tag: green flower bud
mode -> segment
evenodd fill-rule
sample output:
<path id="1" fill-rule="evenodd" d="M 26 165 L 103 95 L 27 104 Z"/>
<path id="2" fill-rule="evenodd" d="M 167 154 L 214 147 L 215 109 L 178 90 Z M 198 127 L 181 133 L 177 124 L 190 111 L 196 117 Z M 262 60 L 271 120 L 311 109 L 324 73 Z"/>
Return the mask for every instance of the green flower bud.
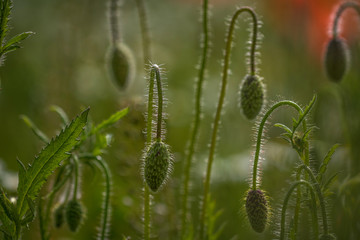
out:
<path id="1" fill-rule="evenodd" d="M 65 204 L 63 203 L 59 205 L 54 209 L 53 215 L 54 219 L 54 225 L 56 228 L 60 228 L 63 224 L 65 219 L 64 216 L 65 208 Z"/>
<path id="2" fill-rule="evenodd" d="M 158 190 L 164 182 L 167 177 L 170 167 L 170 157 L 171 159 L 170 153 L 166 144 L 160 141 L 155 141 L 150 147 L 146 154 L 145 158 L 144 173 L 145 180 L 148 186 L 153 192 L 157 192 Z"/>
<path id="3" fill-rule="evenodd" d="M 268 220 L 269 210 L 268 202 L 266 196 L 263 191 L 259 190 L 249 190 L 247 194 L 246 200 L 246 204 L 245 205 L 248 218 L 253 230 L 259 233 L 263 232 L 266 226 Z"/>
<path id="4" fill-rule="evenodd" d="M 72 232 L 76 232 L 79 228 L 84 219 L 85 214 L 85 210 L 81 202 L 77 200 L 71 200 L 67 203 L 65 211 L 66 215 L 66 220 L 69 228 Z"/>
<path id="5" fill-rule="evenodd" d="M 348 48 L 344 39 L 336 37 L 333 37 L 329 42 L 326 48 L 324 63 L 326 73 L 330 80 L 335 81 L 333 82 L 338 82 L 342 79 L 346 72 L 349 64 L 349 53 Z"/>
<path id="6" fill-rule="evenodd" d="M 124 91 L 128 87 L 134 76 L 135 66 L 135 62 L 131 51 L 126 45 L 122 44 L 118 44 L 111 47 L 107 57 L 107 63 L 110 75 L 111 78 L 118 88 L 119 90 Z"/>
<path id="7" fill-rule="evenodd" d="M 258 115 L 262 108 L 264 100 L 264 89 L 263 85 L 258 76 L 247 75 L 243 81 L 242 84 L 240 92 L 240 106 L 243 114 L 247 119 L 252 120 Z"/>

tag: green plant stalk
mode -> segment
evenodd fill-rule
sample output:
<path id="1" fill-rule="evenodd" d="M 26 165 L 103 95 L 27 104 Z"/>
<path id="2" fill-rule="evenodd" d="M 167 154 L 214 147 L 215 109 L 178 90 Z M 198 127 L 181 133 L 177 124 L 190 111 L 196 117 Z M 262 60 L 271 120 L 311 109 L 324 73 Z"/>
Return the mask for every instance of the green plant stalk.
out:
<path id="1" fill-rule="evenodd" d="M 338 36 L 338 24 L 341 16 L 344 11 L 348 8 L 353 8 L 358 14 L 360 18 L 360 5 L 356 2 L 349 1 L 347 2 L 343 2 L 338 8 L 336 12 L 336 13 L 333 24 L 332 33 L 334 38 Z"/>
<path id="2" fill-rule="evenodd" d="M 105 240 L 110 220 L 110 213 L 109 215 L 110 209 L 110 202 L 111 182 L 111 177 L 109 168 L 106 162 L 101 160 L 101 159 L 96 158 L 96 160 L 95 160 L 99 165 L 99 167 L 103 174 L 106 182 L 104 199 L 103 204 L 103 212 L 101 228 L 100 233 L 100 238 L 101 240 Z"/>
<path id="3" fill-rule="evenodd" d="M 163 96 L 161 80 L 160 70 L 156 65 L 155 70 L 156 74 L 157 92 L 158 103 L 157 120 L 157 126 L 156 137 L 156 141 L 161 141 L 162 135 L 162 124 L 163 106 Z"/>
<path id="4" fill-rule="evenodd" d="M 328 235 L 329 233 L 328 226 L 326 209 L 325 202 L 321 189 L 317 180 L 311 169 L 307 166 L 306 165 L 302 165 L 301 164 L 300 169 L 304 169 L 308 174 L 313 183 L 316 193 L 317 193 L 321 209 L 322 214 L 323 226 L 324 231 L 324 235 Z"/>
<path id="5" fill-rule="evenodd" d="M 149 88 L 148 97 L 148 102 L 147 123 L 147 127 L 146 132 L 147 134 L 146 147 L 150 146 L 150 145 L 152 141 L 152 125 L 153 105 L 154 89 L 155 71 L 152 67 L 150 70 Z M 150 238 L 150 204 L 151 206 L 150 200 L 151 202 L 150 190 L 145 181 L 144 182 L 144 234 L 143 232 L 145 240 L 149 240 Z"/>
<path id="6" fill-rule="evenodd" d="M 188 207 L 189 181 L 190 183 L 190 173 L 192 162 L 193 155 L 195 150 L 195 144 L 197 140 L 198 135 L 198 131 L 201 120 L 201 103 L 203 86 L 208 56 L 209 58 L 209 31 L 208 0 L 203 1 L 202 15 L 203 19 L 202 20 L 203 37 L 202 42 L 202 53 L 200 65 L 196 86 L 195 104 L 194 121 L 192 127 L 190 142 L 188 146 L 186 159 L 185 163 L 183 185 L 182 205 L 181 218 L 181 238 L 183 239 L 185 235 L 186 229 L 186 223 Z"/>
<path id="7" fill-rule="evenodd" d="M 218 130 L 219 127 L 221 114 L 225 97 L 227 84 L 227 80 L 229 72 L 230 58 L 232 46 L 233 39 L 233 35 L 235 28 L 235 24 L 238 17 L 241 13 L 246 12 L 250 13 L 253 17 L 255 15 L 252 9 L 247 7 L 244 7 L 237 10 L 232 17 L 226 39 L 226 42 L 224 60 L 221 87 L 219 99 L 217 108 L 216 113 L 213 124 L 213 129 L 211 138 L 209 154 L 205 179 L 204 184 L 204 191 L 202 199 L 201 211 L 200 216 L 200 239 L 204 238 L 205 219 L 207 203 L 209 191 L 212 163 L 214 158 L 214 154 L 216 146 Z M 252 42 L 252 45 L 255 45 L 252 49 L 256 47 L 256 42 Z M 258 23 L 254 22 L 254 27 Z M 256 20 L 256 16 L 252 18 Z M 252 33 L 255 35 L 256 33 Z"/>
<path id="8" fill-rule="evenodd" d="M 77 156 L 75 154 L 73 158 L 74 162 L 74 182 L 73 197 L 72 195 L 73 199 L 73 200 L 77 200 L 77 196 L 79 181 L 79 160 Z"/>
<path id="9" fill-rule="evenodd" d="M 119 27 L 119 0 L 110 0 L 109 5 L 109 20 L 110 24 L 111 40 L 112 45 L 115 46 L 121 42 L 121 39 Z"/>
<path id="10" fill-rule="evenodd" d="M 42 198 L 39 198 L 38 209 L 39 220 L 39 224 L 41 240 L 47 240 L 47 227 L 48 223 L 45 223 L 44 219 L 42 206 L 43 200 Z"/>
<path id="11" fill-rule="evenodd" d="M 265 114 L 259 126 L 256 144 L 256 148 L 255 152 L 253 169 L 252 184 L 252 189 L 255 190 L 257 189 L 256 183 L 258 164 L 259 158 L 261 145 L 262 137 L 262 135 L 266 121 L 273 111 L 282 106 L 290 106 L 294 108 L 301 114 L 302 110 L 300 106 L 296 103 L 292 101 L 287 100 L 283 100 L 273 105 Z"/>
<path id="12" fill-rule="evenodd" d="M 144 63 L 145 65 L 148 64 L 151 59 L 151 40 L 149 30 L 148 21 L 145 4 L 144 0 L 136 0 L 137 7 L 140 24 L 142 40 L 143 53 Z"/>
<path id="13" fill-rule="evenodd" d="M 285 198 L 284 201 L 281 214 L 281 223 L 280 240 L 283 240 L 285 237 L 285 229 L 286 211 L 287 207 L 290 197 L 292 193 L 299 185 L 303 185 L 307 187 L 310 191 L 313 203 L 316 200 L 314 190 L 312 186 L 309 182 L 301 180 L 302 181 L 298 181 L 293 184 L 287 193 Z M 316 220 L 313 225 L 317 225 L 318 224 Z M 315 229 L 319 227 L 315 226 Z"/>

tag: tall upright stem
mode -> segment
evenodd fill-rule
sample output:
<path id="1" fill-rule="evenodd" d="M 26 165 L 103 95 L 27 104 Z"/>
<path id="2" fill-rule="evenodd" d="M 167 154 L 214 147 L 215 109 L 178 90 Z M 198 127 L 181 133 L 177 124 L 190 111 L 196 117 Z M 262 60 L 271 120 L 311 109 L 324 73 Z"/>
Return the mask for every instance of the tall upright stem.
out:
<path id="1" fill-rule="evenodd" d="M 204 239 L 205 225 L 205 218 L 209 191 L 211 174 L 212 164 L 214 158 L 214 154 L 216 147 L 217 137 L 221 114 L 225 97 L 226 92 L 227 82 L 229 72 L 230 58 L 232 46 L 233 39 L 233 35 L 236 21 L 240 14 L 244 12 L 248 12 L 252 16 L 254 21 L 256 21 L 255 13 L 250 7 L 244 7 L 237 10 L 232 17 L 226 39 L 226 42 L 224 60 L 222 75 L 221 87 L 218 104 L 213 124 L 213 128 L 210 145 L 209 156 L 208 158 L 206 174 L 204 182 L 204 191 L 202 199 L 202 203 L 200 217 L 200 239 Z M 254 25 L 257 25 L 257 22 L 254 22 Z M 253 42 L 252 44 L 257 44 Z"/>
<path id="2" fill-rule="evenodd" d="M 110 0 L 109 5 L 109 18 L 110 26 L 111 42 L 113 45 L 114 46 L 120 43 L 121 39 L 119 25 L 119 0 Z"/>
<path id="3" fill-rule="evenodd" d="M 185 235 L 186 229 L 186 225 L 188 206 L 189 183 L 190 181 L 190 171 L 192 163 L 192 160 L 195 149 L 195 144 L 197 140 L 198 135 L 198 131 L 201 120 L 201 106 L 202 96 L 203 84 L 205 77 L 206 68 L 207 64 L 207 60 L 209 56 L 209 27 L 208 4 L 208 0 L 204 0 L 202 8 L 202 27 L 203 31 L 202 36 L 202 53 L 200 63 L 200 67 L 198 75 L 196 87 L 195 104 L 194 121 L 192 127 L 190 142 L 188 146 L 186 159 L 184 171 L 183 188 L 182 202 L 181 223 L 181 238 L 183 239 Z"/>

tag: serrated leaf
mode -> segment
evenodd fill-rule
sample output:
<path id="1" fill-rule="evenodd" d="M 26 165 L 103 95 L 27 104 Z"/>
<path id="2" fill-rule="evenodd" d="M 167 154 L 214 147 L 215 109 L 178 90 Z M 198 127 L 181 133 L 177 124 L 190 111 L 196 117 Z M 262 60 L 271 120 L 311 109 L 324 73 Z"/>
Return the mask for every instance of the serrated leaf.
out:
<path id="1" fill-rule="evenodd" d="M 31 35 L 35 33 L 33 32 L 23 32 L 25 33 L 21 33 L 13 37 L 8 41 L 6 43 L 4 47 L 4 49 L 5 49 L 11 46 L 17 46 L 17 44 L 18 44 L 22 41 L 29 37 Z"/>
<path id="2" fill-rule="evenodd" d="M 25 115 L 21 115 L 20 117 L 24 122 L 33 132 L 39 139 L 45 143 L 47 143 L 49 142 L 49 138 L 32 122 L 30 118 Z"/>
<path id="3" fill-rule="evenodd" d="M 126 108 L 124 109 L 119 111 L 112 115 L 107 119 L 102 122 L 95 127 L 92 132 L 93 134 L 100 131 L 105 129 L 113 125 L 114 124 L 127 114 L 129 110 L 130 109 Z"/>
<path id="4" fill-rule="evenodd" d="M 323 190 L 326 191 L 338 178 L 338 176 L 340 172 L 337 172 L 331 176 L 325 183 L 323 186 Z"/>
<path id="5" fill-rule="evenodd" d="M 0 205 L 4 213 L 5 213 L 9 220 L 13 221 L 17 220 L 15 218 L 15 213 L 13 213 L 12 203 L 10 201 L 6 196 L 5 193 L 1 187 L 0 190 Z"/>
<path id="6" fill-rule="evenodd" d="M 275 125 L 274 123 L 274 126 L 282 129 L 286 131 L 287 133 L 292 134 L 292 132 L 290 128 L 289 128 L 285 125 L 280 123 L 276 123 Z"/>
<path id="7" fill-rule="evenodd" d="M 336 149 L 341 145 L 337 144 L 334 144 L 336 145 L 333 145 L 326 155 L 319 169 L 319 174 L 318 172 L 317 178 L 318 182 L 321 182 L 324 174 L 325 174 L 327 167 Z"/>
<path id="8" fill-rule="evenodd" d="M 299 115 L 299 120 L 295 120 L 295 122 L 293 118 L 293 131 L 294 133 L 297 128 L 305 118 L 310 111 L 314 105 L 316 101 L 317 97 L 315 94 L 312 99 L 308 105 L 306 107 L 303 113 Z"/>
<path id="9" fill-rule="evenodd" d="M 18 195 L 17 210 L 21 218 L 25 213 L 28 206 L 24 200 L 28 197 L 31 201 L 36 198 L 39 191 L 45 182 L 48 176 L 58 167 L 62 160 L 68 157 L 67 153 L 72 150 L 77 143 L 77 139 L 84 129 L 87 119 L 89 108 L 83 112 L 61 131 L 61 133 L 46 146 L 35 159 L 32 165 L 28 168 L 25 176 L 23 182 L 19 182 L 18 189 Z"/>
<path id="10" fill-rule="evenodd" d="M 50 108 L 50 110 L 56 112 L 60 117 L 63 124 L 65 125 L 69 123 L 69 119 L 65 111 L 60 107 L 56 105 L 52 105 Z"/>
<path id="11" fill-rule="evenodd" d="M 8 30 L 8 25 L 9 17 L 11 12 L 12 4 L 11 0 L 1 0 L 1 4 L 0 15 L 1 13 L 0 20 L 0 43 L 2 46 L 3 42 L 3 41 Z"/>

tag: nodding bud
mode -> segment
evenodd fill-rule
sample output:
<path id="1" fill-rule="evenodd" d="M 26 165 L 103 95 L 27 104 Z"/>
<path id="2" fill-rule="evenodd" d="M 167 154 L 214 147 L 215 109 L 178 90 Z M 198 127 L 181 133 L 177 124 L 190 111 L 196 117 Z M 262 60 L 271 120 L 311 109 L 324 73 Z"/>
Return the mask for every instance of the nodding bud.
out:
<path id="1" fill-rule="evenodd" d="M 325 53 L 324 65 L 326 73 L 330 80 L 334 81 L 335 82 L 340 82 L 341 80 L 344 76 L 347 70 L 349 63 L 349 53 L 347 45 L 344 39 L 337 37 L 335 37 L 331 39 L 327 45 Z"/>
<path id="2" fill-rule="evenodd" d="M 249 221 L 253 230 L 259 233 L 263 232 L 265 228 L 268 221 L 269 209 L 267 198 L 265 194 L 260 190 L 252 190 L 250 189 L 247 194 L 245 208 L 246 206 L 246 210 Z"/>
<path id="3" fill-rule="evenodd" d="M 65 208 L 65 204 L 63 203 L 59 205 L 54 209 L 53 215 L 54 221 L 54 226 L 57 228 L 61 228 L 61 227 L 63 224 L 65 219 L 64 216 Z"/>
<path id="4" fill-rule="evenodd" d="M 258 76 L 248 75 L 247 75 L 243 81 L 241 86 L 240 93 L 240 106 L 243 114 L 247 119 L 252 120 L 258 115 L 262 108 L 264 100 L 264 88 L 262 83 Z"/>
<path id="5" fill-rule="evenodd" d="M 325 234 L 320 236 L 320 240 L 336 240 L 337 238 L 332 234 Z"/>
<path id="6" fill-rule="evenodd" d="M 71 200 L 67 203 L 65 211 L 66 215 L 66 220 L 69 228 L 72 232 L 76 232 L 78 230 L 84 219 L 85 214 L 85 210 L 84 207 L 80 201 L 76 200 Z"/>
<path id="7" fill-rule="evenodd" d="M 145 156 L 144 174 L 145 180 L 148 186 L 153 192 L 157 192 L 158 190 L 165 181 L 169 172 L 170 166 L 170 153 L 167 145 L 160 141 L 154 141 L 151 145 Z"/>
<path id="8" fill-rule="evenodd" d="M 122 91 L 126 90 L 132 80 L 134 76 L 135 66 L 135 62 L 131 50 L 125 45 L 121 43 L 111 47 L 107 57 L 107 62 L 109 73 L 111 78 L 118 88 L 118 89 Z"/>

